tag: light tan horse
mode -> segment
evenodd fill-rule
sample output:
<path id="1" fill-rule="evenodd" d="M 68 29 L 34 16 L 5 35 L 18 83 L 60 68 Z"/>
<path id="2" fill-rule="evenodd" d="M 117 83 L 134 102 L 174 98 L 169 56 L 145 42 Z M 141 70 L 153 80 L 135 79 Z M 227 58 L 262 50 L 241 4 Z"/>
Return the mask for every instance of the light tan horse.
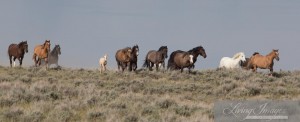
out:
<path id="1" fill-rule="evenodd" d="M 252 57 L 251 57 L 247 67 L 252 69 L 254 73 L 255 71 L 256 73 L 257 68 L 266 69 L 270 69 L 270 72 L 273 73 L 273 69 L 274 61 L 272 60 L 277 59 L 275 60 L 279 61 L 279 54 L 278 50 L 274 50 L 274 48 L 268 55 L 264 56 L 260 55 L 259 53 L 255 52 Z"/>
<path id="2" fill-rule="evenodd" d="M 99 59 L 100 71 L 101 74 L 104 70 L 105 72 L 107 68 L 106 69 L 107 61 L 107 54 L 106 54 L 101 58 Z"/>
<path id="3" fill-rule="evenodd" d="M 44 44 L 35 46 L 34 50 L 33 59 L 35 63 L 35 65 L 36 67 L 38 63 L 39 67 L 41 64 L 41 60 L 44 59 L 46 64 L 46 69 L 48 69 L 48 55 L 50 52 L 50 40 L 45 40 Z"/>

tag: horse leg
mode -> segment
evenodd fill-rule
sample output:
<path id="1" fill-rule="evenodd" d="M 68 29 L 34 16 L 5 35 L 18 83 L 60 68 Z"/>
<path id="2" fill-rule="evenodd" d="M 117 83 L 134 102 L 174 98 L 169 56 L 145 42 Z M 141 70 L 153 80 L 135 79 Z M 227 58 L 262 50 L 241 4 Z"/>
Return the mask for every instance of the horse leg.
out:
<path id="1" fill-rule="evenodd" d="M 15 63 L 16 57 L 13 58 L 14 64 L 14 68 L 16 64 Z"/>
<path id="2" fill-rule="evenodd" d="M 10 67 L 12 67 L 12 56 L 10 54 L 9 58 L 10 62 Z"/>
<path id="3" fill-rule="evenodd" d="M 45 62 L 46 68 L 47 70 L 49 66 L 48 65 L 48 58 L 45 58 Z"/>
<path id="4" fill-rule="evenodd" d="M 183 68 L 181 68 L 181 74 L 183 72 Z"/>
<path id="5" fill-rule="evenodd" d="M 159 67 L 159 63 L 156 63 L 156 71 L 158 71 Z"/>
<path id="6" fill-rule="evenodd" d="M 33 58 L 36 68 L 37 66 L 36 54 L 33 54 Z"/>
<path id="7" fill-rule="evenodd" d="M 18 58 L 20 65 L 21 68 L 22 64 L 23 57 L 19 57 L 21 58 Z"/>
<path id="8" fill-rule="evenodd" d="M 252 71 L 255 72 L 256 72 L 257 68 L 256 64 L 255 66 L 254 64 L 253 67 Z"/>

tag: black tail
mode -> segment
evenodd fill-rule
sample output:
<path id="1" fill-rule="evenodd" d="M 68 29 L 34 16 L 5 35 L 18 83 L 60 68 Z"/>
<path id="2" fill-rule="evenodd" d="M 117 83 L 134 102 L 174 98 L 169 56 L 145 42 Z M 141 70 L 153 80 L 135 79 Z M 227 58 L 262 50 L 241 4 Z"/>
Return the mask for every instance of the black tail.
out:
<path id="1" fill-rule="evenodd" d="M 146 57 L 143 65 L 143 67 L 149 67 L 149 63 L 147 59 L 147 55 Z"/>

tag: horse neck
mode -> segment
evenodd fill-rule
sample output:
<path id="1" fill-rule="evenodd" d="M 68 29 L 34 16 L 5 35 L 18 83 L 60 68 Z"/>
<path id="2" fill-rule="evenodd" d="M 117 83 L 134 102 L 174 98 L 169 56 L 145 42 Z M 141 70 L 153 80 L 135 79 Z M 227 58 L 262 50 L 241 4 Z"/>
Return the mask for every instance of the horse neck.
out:
<path id="1" fill-rule="evenodd" d="M 277 57 L 276 56 L 275 52 L 272 51 L 272 52 L 265 56 L 269 59 L 272 60 Z"/>
<path id="2" fill-rule="evenodd" d="M 53 49 L 53 52 L 52 50 L 50 54 L 53 56 L 58 56 L 58 51 L 57 53 L 56 49 Z"/>

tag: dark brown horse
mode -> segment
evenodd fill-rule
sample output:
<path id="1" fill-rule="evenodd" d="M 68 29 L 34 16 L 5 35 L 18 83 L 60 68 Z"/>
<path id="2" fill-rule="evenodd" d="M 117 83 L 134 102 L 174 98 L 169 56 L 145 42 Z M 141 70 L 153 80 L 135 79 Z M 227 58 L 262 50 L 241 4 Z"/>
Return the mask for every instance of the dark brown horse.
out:
<path id="1" fill-rule="evenodd" d="M 8 48 L 8 54 L 10 62 L 10 67 L 12 67 L 12 58 L 13 56 L 14 66 L 15 68 L 15 60 L 18 59 L 20 64 L 20 68 L 22 65 L 22 61 L 24 57 L 25 52 L 28 53 L 28 46 L 27 41 L 23 41 L 18 44 L 10 44 Z"/>
<path id="2" fill-rule="evenodd" d="M 122 70 L 123 71 L 124 71 L 126 67 L 127 67 L 131 60 L 131 55 L 132 49 L 130 47 L 126 47 L 128 48 L 121 49 L 116 52 L 115 57 L 117 62 L 118 68 L 119 71 L 121 66 Z"/>
<path id="3" fill-rule="evenodd" d="M 46 64 L 46 69 L 48 69 L 48 55 L 50 52 L 50 40 L 45 40 L 44 44 L 40 45 L 37 45 L 34 49 L 33 59 L 36 67 L 38 63 L 39 67 L 41 64 L 41 60 L 44 59 Z M 37 56 L 37 60 L 36 58 Z"/>
<path id="4" fill-rule="evenodd" d="M 275 60 L 279 61 L 279 52 L 280 51 L 272 49 L 274 50 L 268 54 L 269 55 L 263 56 L 256 52 L 254 53 L 247 65 L 248 69 L 252 69 L 254 73 L 257 69 L 257 68 L 266 69 L 270 69 L 270 72 L 273 73 L 273 69 L 274 61 L 272 60 L 277 59 Z"/>
<path id="5" fill-rule="evenodd" d="M 193 62 L 190 67 L 193 68 L 196 66 L 194 65 L 197 60 L 197 58 L 200 54 L 203 58 L 206 58 L 207 56 L 205 50 L 202 46 L 198 46 L 194 48 L 186 52 L 188 52 L 188 53 L 193 55 Z M 171 58 L 171 55 L 168 61 L 168 69 L 172 69 L 172 70 L 176 69 L 180 69 L 180 67 L 179 67 L 174 64 L 174 58 Z M 177 53 L 183 53 L 186 51 L 176 50 L 178 51 L 174 51 L 173 54 L 174 55 Z"/>
<path id="6" fill-rule="evenodd" d="M 193 57 L 194 57 L 191 53 L 178 50 L 173 52 L 172 52 L 169 59 L 170 60 L 174 61 L 172 63 L 174 64 L 171 64 L 175 67 L 169 67 L 170 66 L 172 66 L 168 64 L 168 68 L 169 69 L 173 70 L 178 69 L 182 70 L 181 71 L 182 73 L 184 68 L 188 68 L 189 70 L 189 74 L 191 71 L 191 69 L 194 62 L 193 61 Z"/>
<path id="7" fill-rule="evenodd" d="M 162 67 L 165 68 L 165 61 L 164 63 L 165 58 L 167 58 L 168 57 L 167 52 L 168 54 L 168 50 L 167 46 L 162 46 L 157 50 L 159 51 L 152 50 L 148 52 L 145 58 L 145 63 L 144 61 L 143 67 L 148 67 L 150 71 L 151 69 L 152 71 L 152 67 L 153 67 L 155 63 L 156 67 L 157 72 L 158 70 L 159 65 L 160 63 L 164 66 Z"/>
<path id="8" fill-rule="evenodd" d="M 129 66 L 129 71 L 133 71 L 131 70 L 136 71 L 137 67 L 137 59 L 139 58 L 137 58 L 139 54 L 139 49 L 138 45 L 134 45 L 132 48 L 131 58 Z"/>

